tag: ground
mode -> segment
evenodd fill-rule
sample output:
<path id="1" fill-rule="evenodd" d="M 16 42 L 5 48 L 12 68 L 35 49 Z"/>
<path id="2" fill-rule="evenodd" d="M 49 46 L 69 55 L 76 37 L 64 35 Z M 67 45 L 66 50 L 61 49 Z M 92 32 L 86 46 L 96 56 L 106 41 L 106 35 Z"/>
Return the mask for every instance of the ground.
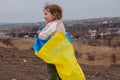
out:
<path id="1" fill-rule="evenodd" d="M 32 49 L 26 50 L 22 50 L 12 49 L 0 48 L 0 80 L 47 80 L 47 76 L 46 65 L 42 60 L 34 55 L 34 51 Z M 86 80 L 119 80 L 120 78 L 120 67 L 119 65 L 115 66 L 105 66 L 87 65 L 81 64 L 81 66 L 85 74 L 86 78 Z"/>
<path id="2" fill-rule="evenodd" d="M 22 48 L 20 47 L 15 47 L 17 46 L 11 47 L 0 47 L 0 80 L 47 80 L 47 76 L 46 63 L 44 62 L 39 58 L 34 55 L 34 52 L 31 47 L 27 48 L 27 47 L 24 46 L 26 45 L 31 43 L 31 41 L 29 42 L 28 39 L 26 43 L 25 41 L 27 40 L 19 40 L 25 43 L 24 44 L 24 45 L 20 45 L 22 44 L 17 41 L 16 41 Z M 108 53 L 103 56 L 103 55 L 104 54 L 95 55 L 95 60 L 93 61 L 91 61 L 87 60 L 86 54 L 82 53 L 82 46 L 81 48 L 81 52 L 77 51 L 79 52 L 76 56 L 78 62 L 83 70 L 85 74 L 86 80 L 120 80 L 120 71 L 119 58 L 117 64 L 113 65 L 109 64 L 106 65 L 107 59 L 104 59 L 109 57 Z M 100 57 L 97 57 L 101 55 L 102 55 L 103 58 Z M 108 63 L 110 63 L 110 60 L 108 59 Z M 99 58 L 101 63 L 99 64 Z M 23 48 L 22 50 L 23 46 L 25 47 L 24 49 Z M 29 45 L 31 46 L 33 44 Z M 94 53 L 95 54 L 97 53 L 98 52 Z M 103 60 L 103 62 L 102 62 L 102 58 Z M 98 65 L 95 65 L 96 63 Z M 85 52 L 84 50 L 83 52 Z M 89 49 L 90 51 L 90 48 Z M 80 54 L 82 55 L 79 55 Z"/>

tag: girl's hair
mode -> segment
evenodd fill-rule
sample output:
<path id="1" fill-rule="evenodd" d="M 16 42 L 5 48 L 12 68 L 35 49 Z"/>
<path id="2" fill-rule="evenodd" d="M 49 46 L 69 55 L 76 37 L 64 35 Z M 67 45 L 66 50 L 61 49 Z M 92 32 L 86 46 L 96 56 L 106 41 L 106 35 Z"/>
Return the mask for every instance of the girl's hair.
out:
<path id="1" fill-rule="evenodd" d="M 46 4 L 45 8 L 44 6 L 44 11 L 46 9 L 48 11 L 54 16 L 55 16 L 55 20 L 58 19 L 58 20 L 62 18 L 62 8 L 59 6 L 55 4 Z"/>

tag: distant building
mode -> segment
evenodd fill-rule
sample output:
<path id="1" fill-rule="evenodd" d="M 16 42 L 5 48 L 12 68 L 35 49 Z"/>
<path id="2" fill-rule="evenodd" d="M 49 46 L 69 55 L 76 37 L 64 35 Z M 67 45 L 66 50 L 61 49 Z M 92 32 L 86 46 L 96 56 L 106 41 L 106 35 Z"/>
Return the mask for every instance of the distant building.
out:
<path id="1" fill-rule="evenodd" d="M 0 32 L 0 36 L 6 36 L 8 34 Z"/>
<path id="2" fill-rule="evenodd" d="M 87 32 L 89 32 L 90 39 L 95 39 L 97 31 L 95 30 L 91 30 L 91 29 Z"/>
<path id="3" fill-rule="evenodd" d="M 0 29 L 0 36 L 6 36 L 7 34 L 8 30 L 4 29 Z"/>

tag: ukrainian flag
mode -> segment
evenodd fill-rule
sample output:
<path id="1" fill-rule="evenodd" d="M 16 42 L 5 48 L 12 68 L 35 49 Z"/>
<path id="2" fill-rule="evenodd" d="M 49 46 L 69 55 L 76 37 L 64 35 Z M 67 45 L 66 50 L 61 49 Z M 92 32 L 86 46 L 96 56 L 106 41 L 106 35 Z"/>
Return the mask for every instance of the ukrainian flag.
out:
<path id="1" fill-rule="evenodd" d="M 33 48 L 35 51 L 35 55 L 36 55 L 41 58 L 41 59 L 47 63 L 54 64 L 56 67 L 57 71 L 59 75 L 62 80 L 85 80 L 85 77 L 83 72 L 81 68 L 77 62 L 76 58 L 75 57 L 73 47 L 71 43 L 70 43 L 71 41 L 69 36 L 68 35 L 64 35 L 64 33 L 60 31 L 61 32 L 56 33 L 54 36 L 49 39 L 45 41 L 42 41 L 38 39 L 37 38 L 33 46 Z M 46 43 L 43 45 L 38 45 L 39 42 L 39 44 L 42 43 Z"/>

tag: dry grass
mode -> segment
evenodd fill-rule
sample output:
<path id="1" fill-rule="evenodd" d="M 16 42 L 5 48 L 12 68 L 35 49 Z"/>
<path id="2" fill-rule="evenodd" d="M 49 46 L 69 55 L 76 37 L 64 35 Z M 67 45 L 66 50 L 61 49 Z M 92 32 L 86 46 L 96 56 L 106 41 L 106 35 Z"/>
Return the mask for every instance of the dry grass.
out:
<path id="1" fill-rule="evenodd" d="M 16 48 L 20 50 L 28 49 L 32 48 L 33 44 L 35 39 L 27 38 L 28 39 L 22 38 L 12 38 L 12 44 L 13 42 L 14 46 L 8 46 L 8 48 L 12 48 L 10 47 Z M 4 47 L 7 48 L 7 46 L 1 42 L 0 43 L 0 47 Z M 1 38 L 5 38 L 7 37 L 3 37 Z"/>
<path id="2" fill-rule="evenodd" d="M 19 39 L 14 39 L 13 41 L 15 48 L 22 50 L 27 49 L 33 48 L 32 47 L 35 39 L 27 38 L 28 39 L 22 38 L 17 38 Z"/>
<path id="3" fill-rule="evenodd" d="M 82 55 L 79 57 L 77 57 L 78 62 L 83 64 L 96 65 L 110 65 L 111 63 L 111 54 L 114 52 L 117 57 L 117 59 L 116 63 L 119 64 L 120 64 L 120 47 L 114 47 L 116 48 L 105 46 L 91 46 L 84 44 L 82 44 L 78 41 L 73 41 L 73 46 L 75 51 L 78 51 L 78 54 Z M 13 39 L 12 40 L 12 41 L 14 45 L 13 47 L 18 49 L 20 50 L 31 49 L 33 45 L 35 39 L 27 38 L 28 39 L 22 38 L 15 38 Z M 89 53 L 95 56 L 95 60 L 90 61 L 89 59 L 88 61 L 88 54 L 86 53 Z M 6 47 L 6 45 L 4 45 L 4 44 L 0 42 L 0 47 L 3 46 L 1 47 Z"/>
<path id="4" fill-rule="evenodd" d="M 112 53 L 113 49 L 112 47 L 104 46 L 90 46 L 85 44 L 81 44 L 80 42 L 73 41 L 73 43 L 74 49 L 81 53 L 86 54 L 86 53 L 99 54 L 103 54 L 104 53 L 108 55 L 111 53 Z M 118 48 L 119 48 L 119 47 L 118 46 Z"/>

